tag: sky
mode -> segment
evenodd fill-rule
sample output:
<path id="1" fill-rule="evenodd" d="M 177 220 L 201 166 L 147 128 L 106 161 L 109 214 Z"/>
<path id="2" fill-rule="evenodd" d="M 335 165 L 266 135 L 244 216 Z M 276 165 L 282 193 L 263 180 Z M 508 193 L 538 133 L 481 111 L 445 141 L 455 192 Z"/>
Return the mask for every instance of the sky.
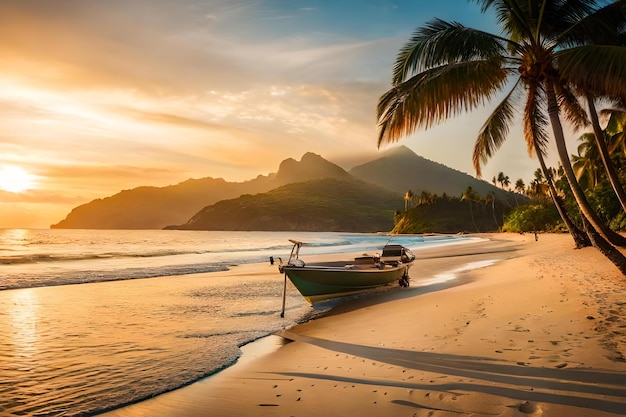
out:
<path id="1" fill-rule="evenodd" d="M 76 206 L 143 185 L 163 187 L 192 178 L 214 177 L 239 182 L 277 171 L 280 161 L 289 158 L 300 159 L 305 152 L 313 152 L 345 168 L 374 159 L 391 146 L 406 145 L 419 155 L 474 176 L 471 158 L 474 139 L 490 110 L 488 106 L 450 120 L 432 129 L 419 131 L 395 144 L 377 149 L 376 105 L 381 95 L 391 87 L 391 73 L 396 54 L 417 28 L 435 17 L 496 33 L 495 18 L 464 0 L 78 0 L 19 0 L 0 3 L 0 228 L 46 228 L 64 218 Z M 483 167 L 483 178 L 488 181 L 499 172 L 528 183 L 539 163 L 527 155 L 520 127 L 514 127 L 505 146 Z M 18 181 L 17 190 L 2 183 Z"/>

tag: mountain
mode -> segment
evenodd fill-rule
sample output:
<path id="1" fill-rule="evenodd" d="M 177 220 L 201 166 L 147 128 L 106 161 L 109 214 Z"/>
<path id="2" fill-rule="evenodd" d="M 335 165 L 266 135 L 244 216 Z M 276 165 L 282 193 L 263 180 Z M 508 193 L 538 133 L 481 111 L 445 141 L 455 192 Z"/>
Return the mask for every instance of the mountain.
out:
<path id="1" fill-rule="evenodd" d="M 299 162 L 290 158 L 281 163 L 277 173 L 243 182 L 228 182 L 220 178 L 191 179 L 181 183 L 164 187 L 138 187 L 76 207 L 66 217 L 50 228 L 119 229 L 161 229 L 169 225 L 182 225 L 173 227 L 224 230 L 339 230 L 351 231 L 390 230 L 393 225 L 393 211 L 403 205 L 402 195 L 410 189 L 416 196 L 423 190 L 439 195 L 444 194 L 459 196 L 469 185 L 481 196 L 493 190 L 498 196 L 513 195 L 488 183 L 419 156 L 403 146 L 386 153 L 380 158 L 353 168 L 349 172 L 316 154 L 306 152 Z M 362 193 L 362 197 L 357 197 L 350 187 Z M 372 223 L 368 226 L 365 221 L 368 217 Z M 197 217 L 205 211 L 201 221 Z"/>
<path id="2" fill-rule="evenodd" d="M 222 200 L 238 197 L 244 194 L 253 194 L 265 192 L 285 184 L 330 177 L 344 178 L 351 177 L 345 170 L 313 153 L 306 153 L 299 162 L 291 158 L 282 162 L 277 173 L 266 176 L 261 175 L 254 179 L 243 182 L 228 182 L 220 178 L 191 179 L 178 184 L 164 187 L 154 187 L 144 186 L 122 191 L 112 196 L 94 200 L 73 209 L 65 218 L 50 228 L 85 229 L 161 229 L 168 225 L 185 223 L 202 208 Z"/>
<path id="3" fill-rule="evenodd" d="M 363 181 L 385 187 L 403 194 L 410 189 L 416 196 L 423 191 L 440 195 L 444 193 L 453 196 L 460 196 L 463 192 L 469 186 L 480 195 L 485 195 L 492 191 L 501 197 L 512 194 L 484 181 L 436 162 L 431 161 L 416 154 L 406 146 L 400 146 L 389 151 L 379 158 L 351 169 L 349 173 Z"/>
<path id="4" fill-rule="evenodd" d="M 299 162 L 291 158 L 289 158 L 281 162 L 274 182 L 277 186 L 317 179 L 330 178 L 350 178 L 350 174 L 342 168 L 314 153 L 309 152 L 304 154 Z"/>
<path id="5" fill-rule="evenodd" d="M 85 229 L 159 229 L 173 222 L 183 222 L 187 220 L 200 209 L 208 204 L 227 198 L 231 198 L 249 192 L 262 192 L 272 188 L 270 179 L 266 177 L 260 177 L 256 179 L 242 183 L 229 183 L 222 179 L 205 178 L 201 179 L 191 179 L 178 184 L 165 187 L 154 187 L 144 186 L 122 191 L 112 196 L 101 199 L 97 199 L 77 207 L 70 212 L 65 219 L 50 228 Z"/>
<path id="6" fill-rule="evenodd" d="M 328 231 L 365 232 L 388 231 L 393 228 L 394 211 L 402 209 L 403 204 L 402 195 L 342 174 L 340 178 L 327 178 L 289 184 L 262 194 L 252 195 L 244 195 L 235 199 L 225 200 L 204 208 L 184 224 L 177 226 L 170 226 L 166 229 L 195 230 L 295 231 Z"/>

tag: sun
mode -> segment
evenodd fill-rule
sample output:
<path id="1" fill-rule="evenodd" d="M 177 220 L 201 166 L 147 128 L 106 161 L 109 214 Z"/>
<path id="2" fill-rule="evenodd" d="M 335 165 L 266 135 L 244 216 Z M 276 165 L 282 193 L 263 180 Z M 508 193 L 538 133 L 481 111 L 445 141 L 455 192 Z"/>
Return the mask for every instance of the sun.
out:
<path id="1" fill-rule="evenodd" d="M 34 176 L 30 174 L 21 167 L 10 165 L 5 165 L 0 172 L 0 189 L 9 192 L 18 193 L 26 191 L 34 187 Z"/>

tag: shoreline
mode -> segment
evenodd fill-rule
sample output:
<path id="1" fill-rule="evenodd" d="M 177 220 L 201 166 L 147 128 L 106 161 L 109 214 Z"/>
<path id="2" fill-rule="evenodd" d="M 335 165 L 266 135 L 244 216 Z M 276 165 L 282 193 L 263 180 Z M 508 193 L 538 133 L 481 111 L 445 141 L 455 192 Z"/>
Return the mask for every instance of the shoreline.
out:
<path id="1" fill-rule="evenodd" d="M 101 414 L 107 416 L 201 416 L 209 412 L 222 416 L 277 415 L 411 415 L 486 415 L 518 416 L 522 415 L 585 416 L 609 416 L 626 415 L 626 332 L 619 331 L 626 326 L 622 275 L 593 248 L 574 251 L 569 235 L 541 235 L 536 243 L 533 235 L 473 235 L 490 240 L 473 244 L 418 250 L 409 290 L 386 291 L 344 302 L 321 316 L 274 335 L 263 337 L 242 347 L 243 354 L 235 364 L 178 390 Z M 422 282 L 413 275 L 431 278 L 456 268 L 456 280 Z M 487 262 L 496 258 L 501 260 L 479 269 L 462 270 L 470 262 Z M 605 282 L 604 290 L 595 284 L 600 278 Z"/>

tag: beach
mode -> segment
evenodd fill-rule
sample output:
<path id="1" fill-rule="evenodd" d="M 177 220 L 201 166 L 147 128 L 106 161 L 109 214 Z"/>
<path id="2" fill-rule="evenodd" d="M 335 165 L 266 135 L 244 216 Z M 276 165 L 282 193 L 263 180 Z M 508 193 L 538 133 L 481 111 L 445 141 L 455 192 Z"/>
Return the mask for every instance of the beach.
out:
<path id="1" fill-rule="evenodd" d="M 575 249 L 569 235 L 541 234 L 536 242 L 534 235 L 482 234 L 486 241 L 421 250 L 411 272 L 411 288 L 384 292 L 343 303 L 323 316 L 247 345 L 238 363 L 214 375 L 177 390 L 103 414 L 109 417 L 170 416 L 336 416 L 355 415 L 378 416 L 626 416 L 626 308 L 625 277 L 594 248 Z M 214 274 L 263 274 L 262 266 L 253 264 Z"/>

